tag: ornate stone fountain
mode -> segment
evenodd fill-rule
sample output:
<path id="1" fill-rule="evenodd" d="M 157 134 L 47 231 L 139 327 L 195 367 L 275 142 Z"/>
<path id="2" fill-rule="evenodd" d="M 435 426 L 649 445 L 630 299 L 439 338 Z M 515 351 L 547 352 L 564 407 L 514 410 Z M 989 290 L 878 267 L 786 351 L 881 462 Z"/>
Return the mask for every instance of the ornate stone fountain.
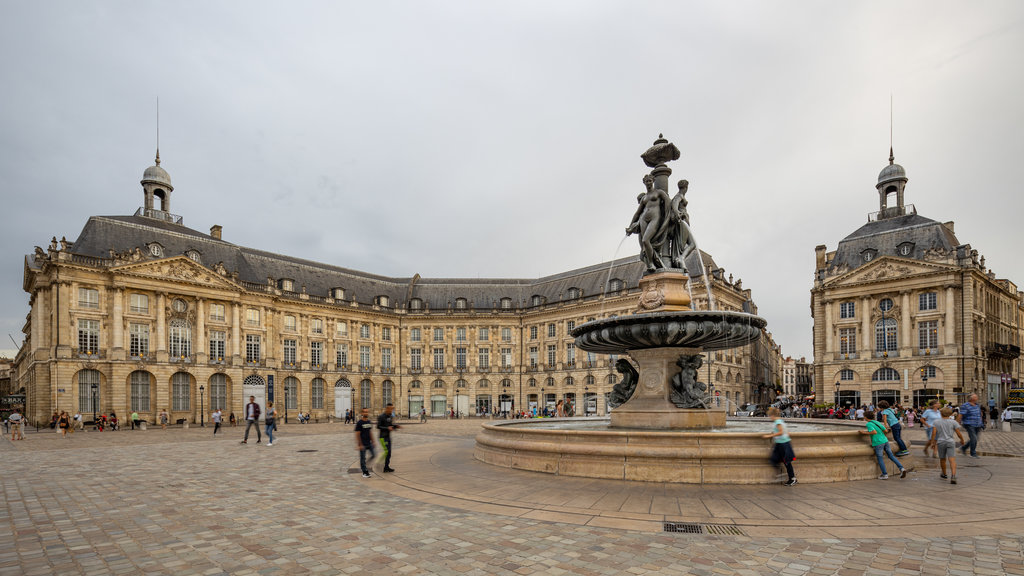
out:
<path id="1" fill-rule="evenodd" d="M 622 377 L 609 398 L 610 421 L 564 419 L 486 424 L 476 440 L 475 458 L 490 464 L 565 475 L 688 483 L 766 483 L 774 480 L 776 472 L 768 463 L 769 444 L 761 435 L 771 427 L 766 423 L 734 431 L 726 429 L 726 410 L 712 407 L 708 386 L 697 379 L 704 352 L 735 348 L 757 340 L 767 323 L 762 318 L 741 312 L 691 310 L 687 281 L 704 273 L 686 210 L 687 180 L 681 180 L 674 198 L 666 192 L 671 171 L 665 163 L 679 158 L 679 149 L 660 136 L 641 157 L 651 171 L 643 177 L 645 192 L 638 197 L 638 208 L 625 232 L 637 235 L 646 272 L 640 281 L 641 292 L 635 314 L 588 322 L 572 330 L 578 348 L 594 353 L 624 355 L 615 365 Z M 790 426 L 800 464 L 800 482 L 824 482 L 872 478 L 877 474 L 872 449 L 862 439 L 858 426 L 801 423 Z"/>

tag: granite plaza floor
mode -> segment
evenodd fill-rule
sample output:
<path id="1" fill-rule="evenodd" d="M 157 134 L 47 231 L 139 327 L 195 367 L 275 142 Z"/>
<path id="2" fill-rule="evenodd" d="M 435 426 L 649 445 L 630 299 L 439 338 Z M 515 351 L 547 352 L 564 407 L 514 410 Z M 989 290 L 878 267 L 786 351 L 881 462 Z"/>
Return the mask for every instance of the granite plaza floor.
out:
<path id="1" fill-rule="evenodd" d="M 396 436 L 395 474 L 360 477 L 351 429 L 340 424 L 282 425 L 276 443 L 239 445 L 243 428 L 225 428 L 215 439 L 210 428 L 78 433 L 66 440 L 51 431 L 28 433 L 25 442 L 0 441 L 4 505 L 0 510 L 0 575 L 71 574 L 617 574 L 1024 574 L 1024 431 L 983 433 L 981 459 L 960 458 L 959 485 L 952 486 L 938 478 L 937 464 L 915 448 L 909 477 L 836 484 L 736 487 L 651 484 L 561 477 L 489 467 L 472 459 L 473 438 L 480 420 L 409 422 Z M 664 532 L 666 522 L 701 533 Z M 920 430 L 905 434 L 920 443 Z"/>

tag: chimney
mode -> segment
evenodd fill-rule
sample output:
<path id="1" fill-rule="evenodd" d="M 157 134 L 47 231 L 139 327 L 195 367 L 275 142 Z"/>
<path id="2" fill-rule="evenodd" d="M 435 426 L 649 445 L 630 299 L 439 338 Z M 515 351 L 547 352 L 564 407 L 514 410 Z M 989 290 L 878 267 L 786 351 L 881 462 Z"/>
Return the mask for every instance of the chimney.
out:
<path id="1" fill-rule="evenodd" d="M 215 225 L 210 228 L 210 235 L 214 238 L 220 240 L 222 237 L 222 225 Z"/>

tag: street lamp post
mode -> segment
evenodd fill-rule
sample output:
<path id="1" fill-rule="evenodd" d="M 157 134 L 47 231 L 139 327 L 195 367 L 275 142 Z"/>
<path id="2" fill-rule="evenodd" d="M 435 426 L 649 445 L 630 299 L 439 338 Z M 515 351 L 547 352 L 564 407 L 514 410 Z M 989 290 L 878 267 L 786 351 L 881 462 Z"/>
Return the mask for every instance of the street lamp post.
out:
<path id="1" fill-rule="evenodd" d="M 538 408 L 542 416 L 546 416 L 546 404 L 545 389 L 543 386 L 541 389 L 541 394 Z"/>
<path id="2" fill-rule="evenodd" d="M 837 411 L 838 411 L 840 404 L 840 383 L 841 382 L 837 381 L 835 382 L 836 398 L 835 403 Z"/>
<path id="3" fill-rule="evenodd" d="M 285 395 L 284 402 L 285 412 L 284 421 L 287 425 L 288 421 L 288 394 L 289 386 L 286 378 L 286 381 L 283 387 L 284 391 L 284 397 Z"/>
<path id="4" fill-rule="evenodd" d="M 205 389 L 204 385 L 200 385 L 199 388 L 201 399 L 201 410 L 200 414 L 201 424 L 200 422 L 201 427 L 205 427 L 205 416 L 204 393 Z"/>
<path id="5" fill-rule="evenodd" d="M 98 384 L 94 383 L 91 385 L 92 399 L 92 403 L 94 411 L 94 418 L 93 422 L 96 423 L 98 419 L 97 412 L 97 403 Z"/>

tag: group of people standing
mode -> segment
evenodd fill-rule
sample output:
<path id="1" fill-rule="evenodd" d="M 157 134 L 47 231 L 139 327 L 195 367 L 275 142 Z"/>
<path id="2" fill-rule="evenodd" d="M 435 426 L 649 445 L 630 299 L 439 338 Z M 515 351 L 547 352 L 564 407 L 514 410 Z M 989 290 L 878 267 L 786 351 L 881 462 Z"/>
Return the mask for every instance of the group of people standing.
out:
<path id="1" fill-rule="evenodd" d="M 355 422 L 356 447 L 359 452 L 361 473 L 365 479 L 371 477 L 367 463 L 367 456 L 372 461 L 375 457 L 372 433 L 373 425 L 370 420 L 368 409 L 362 408 L 359 420 Z M 380 457 L 383 461 L 382 473 L 390 473 L 395 471 L 390 466 L 393 449 L 391 433 L 401 427 L 395 421 L 393 404 L 388 403 L 383 413 L 378 416 L 376 426 L 378 430 L 378 439 L 380 443 L 382 452 Z"/>

